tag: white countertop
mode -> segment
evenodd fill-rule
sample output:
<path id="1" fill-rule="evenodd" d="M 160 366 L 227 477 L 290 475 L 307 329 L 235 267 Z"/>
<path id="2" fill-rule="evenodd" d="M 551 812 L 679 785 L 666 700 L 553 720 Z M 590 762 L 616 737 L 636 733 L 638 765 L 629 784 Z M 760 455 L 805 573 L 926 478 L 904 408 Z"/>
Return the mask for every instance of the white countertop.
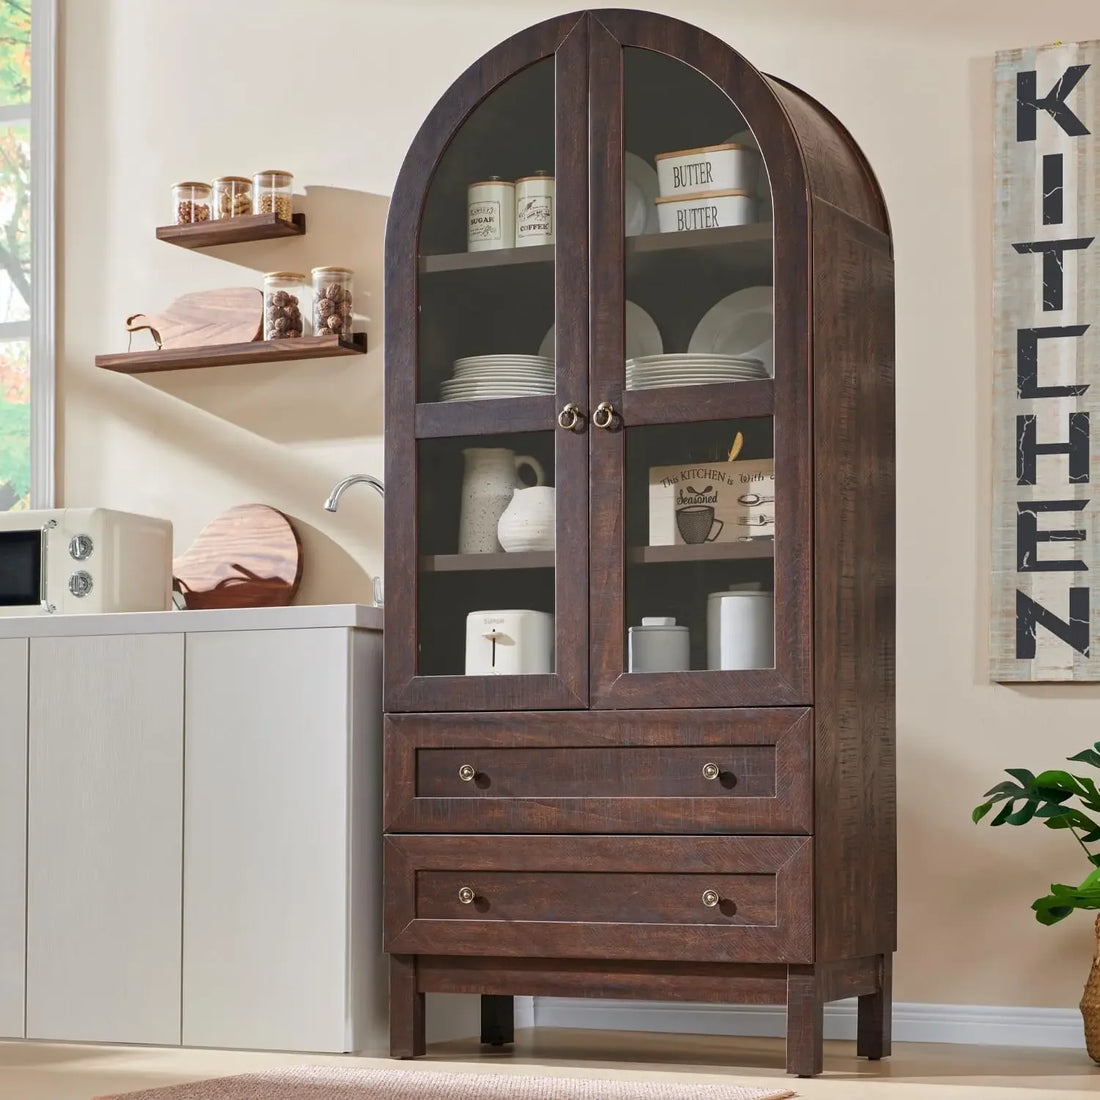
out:
<path id="1" fill-rule="evenodd" d="M 181 611 L 0 617 L 0 639 L 8 638 L 201 632 L 210 631 L 272 630 L 335 627 L 382 631 L 382 609 L 355 604 L 326 604 L 276 607 Z"/>

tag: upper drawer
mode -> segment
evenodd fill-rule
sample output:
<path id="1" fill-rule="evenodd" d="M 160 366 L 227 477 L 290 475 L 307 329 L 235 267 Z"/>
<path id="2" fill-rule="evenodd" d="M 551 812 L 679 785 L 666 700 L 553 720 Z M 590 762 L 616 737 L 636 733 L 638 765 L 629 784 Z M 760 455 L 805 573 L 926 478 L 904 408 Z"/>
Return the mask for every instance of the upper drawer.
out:
<path id="1" fill-rule="evenodd" d="M 762 709 L 594 712 L 389 715 L 385 721 L 385 828 L 391 832 L 678 833 L 809 833 L 812 819 L 811 710 L 766 707 Z"/>

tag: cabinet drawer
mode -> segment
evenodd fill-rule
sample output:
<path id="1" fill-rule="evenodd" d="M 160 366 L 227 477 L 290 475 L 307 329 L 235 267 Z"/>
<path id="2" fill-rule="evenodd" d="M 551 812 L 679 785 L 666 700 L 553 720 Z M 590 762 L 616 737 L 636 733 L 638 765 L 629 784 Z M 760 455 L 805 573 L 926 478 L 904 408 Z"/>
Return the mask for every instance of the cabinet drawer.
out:
<path id="1" fill-rule="evenodd" d="M 405 715 L 387 715 L 385 730 L 386 774 L 385 827 L 392 832 L 677 833 L 808 833 L 811 828 L 811 710 L 791 708 L 690 711 Z"/>
<path id="2" fill-rule="evenodd" d="M 385 838 L 386 950 L 395 953 L 548 957 L 810 962 L 812 921 L 811 840 L 805 837 L 753 837 L 471 836 L 389 835 Z"/>

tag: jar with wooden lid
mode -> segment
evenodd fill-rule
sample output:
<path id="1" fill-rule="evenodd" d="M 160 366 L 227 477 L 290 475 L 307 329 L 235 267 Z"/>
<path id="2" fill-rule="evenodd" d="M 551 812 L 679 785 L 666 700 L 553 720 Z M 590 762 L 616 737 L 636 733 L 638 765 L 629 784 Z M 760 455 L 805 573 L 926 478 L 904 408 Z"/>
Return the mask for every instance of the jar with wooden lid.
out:
<path id="1" fill-rule="evenodd" d="M 313 291 L 313 330 L 315 335 L 349 335 L 352 331 L 353 303 L 352 285 L 353 273 L 350 268 L 329 266 L 312 269 Z"/>
<path id="2" fill-rule="evenodd" d="M 293 177 L 291 173 L 280 170 L 267 170 L 253 175 L 253 186 L 252 213 L 257 214 L 266 214 L 275 213 L 279 219 L 288 222 L 292 221 L 292 197 Z"/>
<path id="3" fill-rule="evenodd" d="M 305 331 L 303 308 L 306 292 L 306 277 L 302 273 L 279 271 L 265 274 L 264 281 L 264 340 L 302 337 Z"/>
<path id="4" fill-rule="evenodd" d="M 231 218 L 251 214 L 252 210 L 252 183 L 247 177 L 223 176 L 213 180 L 213 201 L 212 218 L 217 219 Z"/>
<path id="5" fill-rule="evenodd" d="M 205 182 L 185 181 L 173 185 L 172 191 L 174 211 L 173 215 L 175 224 L 187 224 L 209 221 L 211 216 L 211 186 Z"/>

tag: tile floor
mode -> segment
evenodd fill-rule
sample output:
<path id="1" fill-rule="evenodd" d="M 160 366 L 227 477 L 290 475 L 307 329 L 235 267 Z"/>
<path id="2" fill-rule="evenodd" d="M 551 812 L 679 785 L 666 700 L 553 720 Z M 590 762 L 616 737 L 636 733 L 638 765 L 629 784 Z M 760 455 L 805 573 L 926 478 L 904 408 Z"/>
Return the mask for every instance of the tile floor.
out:
<path id="1" fill-rule="evenodd" d="M 852 1042 L 826 1043 L 825 1073 L 818 1079 L 791 1081 L 782 1071 L 783 1042 L 773 1039 L 740 1039 L 558 1029 L 518 1031 L 516 1047 L 506 1053 L 480 1048 L 474 1039 L 433 1045 L 426 1058 L 411 1062 L 288 1054 L 9 1042 L 0 1044 L 0 1100 L 88 1100 L 92 1096 L 301 1063 L 386 1065 L 416 1072 L 418 1067 L 460 1071 L 523 1073 L 643 1079 L 676 1077 L 696 1081 L 725 1081 L 763 1086 L 786 1082 L 807 1100 L 921 1100 L 925 1097 L 966 1100 L 1096 1100 L 1100 1095 L 1100 1069 L 1081 1051 L 928 1044 L 895 1044 L 895 1056 L 876 1064 L 856 1059 Z"/>

